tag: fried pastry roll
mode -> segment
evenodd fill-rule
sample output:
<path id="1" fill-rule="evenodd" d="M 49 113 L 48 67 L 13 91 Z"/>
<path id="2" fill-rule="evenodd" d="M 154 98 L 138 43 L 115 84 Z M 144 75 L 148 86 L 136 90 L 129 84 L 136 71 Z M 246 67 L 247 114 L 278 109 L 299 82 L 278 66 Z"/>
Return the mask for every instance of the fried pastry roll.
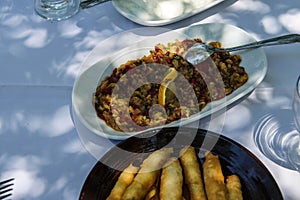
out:
<path id="1" fill-rule="evenodd" d="M 146 200 L 159 200 L 159 182 L 160 180 L 158 177 L 156 181 L 154 184 L 155 185 L 152 185 L 145 198 L 143 199 Z M 160 177 L 160 175 L 161 173 L 157 176 Z"/>
<path id="2" fill-rule="evenodd" d="M 189 192 L 191 200 L 206 200 L 206 198 L 203 181 L 202 182 L 202 177 L 200 167 L 197 158 L 195 150 L 193 147 L 189 146 L 181 150 L 180 154 L 180 158 L 184 173 L 185 178 L 185 182 L 187 185 Z"/>
<path id="3" fill-rule="evenodd" d="M 160 200 L 171 200 L 169 199 L 176 200 L 182 200 L 182 196 L 183 192 L 182 193 L 183 180 L 182 169 L 179 160 L 173 157 L 168 160 L 168 162 L 163 166 L 160 182 Z"/>
<path id="4" fill-rule="evenodd" d="M 217 155 L 213 155 L 212 153 L 208 152 L 206 155 L 205 161 L 203 165 L 203 171 L 204 181 L 207 198 L 209 200 L 220 200 L 227 199 L 227 190 L 225 185 L 224 178 L 221 167 L 220 161 Z"/>
<path id="5" fill-rule="evenodd" d="M 241 188 L 242 188 L 240 180 L 238 176 L 236 175 L 230 175 L 232 176 L 228 176 L 226 180 L 226 185 L 228 192 L 228 199 L 231 200 L 241 200 L 243 199 L 242 192 Z"/>
<path id="6" fill-rule="evenodd" d="M 138 167 L 136 167 L 131 164 L 126 168 L 125 168 L 123 172 L 120 175 L 116 183 L 111 191 L 110 195 L 108 196 L 106 200 L 120 200 L 123 194 L 126 189 L 131 183 L 133 181 L 134 177 L 138 170 Z"/>
<path id="7" fill-rule="evenodd" d="M 156 184 L 152 186 L 144 199 L 145 200 L 159 200 L 159 191 L 158 184 L 157 186 Z"/>
<path id="8" fill-rule="evenodd" d="M 128 186 L 123 195 L 121 199 L 124 200 L 142 200 L 147 194 L 151 187 L 155 182 L 158 177 L 160 169 L 165 162 L 169 156 L 173 151 L 173 149 L 171 148 L 163 148 L 152 153 L 144 160 L 141 166 L 139 171 L 135 177 L 132 183 Z"/>

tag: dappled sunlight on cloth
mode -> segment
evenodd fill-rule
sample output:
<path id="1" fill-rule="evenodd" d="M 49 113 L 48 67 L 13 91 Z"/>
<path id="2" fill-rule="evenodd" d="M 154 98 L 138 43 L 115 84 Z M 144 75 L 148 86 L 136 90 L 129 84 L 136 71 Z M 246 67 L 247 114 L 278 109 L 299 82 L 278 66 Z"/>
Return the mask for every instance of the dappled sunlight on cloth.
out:
<path id="1" fill-rule="evenodd" d="M 83 10 L 75 17 L 58 23 L 46 21 L 35 14 L 32 8 L 22 1 L 17 4 L 24 4 L 18 6 L 13 2 L 1 0 L 0 30 L 3 41 L 0 46 L 4 48 L 0 50 L 0 55 L 5 57 L 7 61 L 3 69 L 5 73 L 13 74 L 17 71 L 18 73 L 13 80 L 6 80 L 6 76 L 0 75 L 0 80 L 15 83 L 25 83 L 54 84 L 59 81 L 65 84 L 72 85 L 75 79 L 81 70 L 81 65 L 89 55 L 92 49 L 109 37 L 118 33 L 140 27 L 137 24 L 131 23 L 125 28 L 123 23 L 129 21 L 118 13 L 110 3 L 107 10 L 101 6 L 87 10 Z M 299 10 L 282 2 L 282 6 L 279 5 L 273 8 L 270 1 L 241 0 L 235 3 L 221 13 L 218 13 L 201 21 L 197 20 L 198 15 L 184 21 L 181 27 L 188 25 L 192 22 L 219 22 L 237 25 L 241 23 L 243 18 L 242 16 L 255 15 L 252 21 L 245 24 L 243 28 L 259 39 L 265 37 L 264 34 L 271 35 L 281 34 L 287 30 L 291 32 L 295 32 L 299 31 L 298 20 Z M 31 73 L 29 68 L 36 67 L 35 73 Z M 40 78 L 42 74 L 47 74 L 46 78 L 42 80 Z M 257 27 L 257 20 L 261 21 L 261 27 Z M 90 14 L 89 18 L 83 18 L 85 14 Z M 20 58 L 19 60 L 13 60 L 14 56 Z M 45 63 L 41 66 L 36 64 L 41 62 Z M 258 31 L 252 32 L 254 26 Z M 109 45 L 115 45 L 120 44 L 117 42 Z M 105 47 L 108 53 L 110 47 Z M 194 1 L 186 1 L 184 2 L 194 3 Z M 25 67 L 25 70 L 20 71 L 20 69 Z M 19 7 L 25 7 L 21 11 Z M 176 27 L 174 24 L 169 27 Z M 26 63 L 26 67 L 21 65 Z M 165 4 L 170 1 L 164 1 Z"/>
<path id="2" fill-rule="evenodd" d="M 279 23 L 277 19 L 273 16 L 266 15 L 266 16 L 262 18 L 262 23 L 265 28 L 266 33 L 271 34 L 277 34 L 282 30 L 282 26 Z"/>
<path id="3" fill-rule="evenodd" d="M 266 15 L 262 20 L 262 24 L 264 25 L 266 33 L 273 34 L 277 34 L 284 29 L 285 29 L 290 32 L 294 32 L 299 33 L 300 31 L 300 23 L 298 19 L 299 19 L 300 15 L 300 10 L 298 9 L 292 8 L 285 13 L 281 14 L 278 16 L 274 16 Z"/>
<path id="4" fill-rule="evenodd" d="M 0 180 L 5 179 L 5 177 L 15 177 L 14 186 L 14 192 L 13 190 L 14 199 L 21 199 L 25 196 L 28 198 L 35 198 L 39 197 L 44 193 L 46 189 L 47 183 L 46 179 L 42 177 L 40 167 L 46 164 L 46 161 L 39 157 L 35 156 L 12 156 L 10 157 L 6 157 L 1 164 L 2 172 Z"/>
<path id="5" fill-rule="evenodd" d="M 280 90 L 278 91 L 271 88 L 262 88 L 258 87 L 245 99 L 240 102 L 236 105 L 231 108 L 228 108 L 227 112 L 226 119 L 224 126 L 224 132 L 230 132 L 231 139 L 237 138 L 241 144 L 247 147 L 252 148 L 256 146 L 253 140 L 253 134 L 248 134 L 249 132 L 254 133 L 254 126 L 257 122 L 257 120 L 264 116 L 266 112 L 268 112 L 282 108 L 291 108 L 291 100 L 290 95 L 288 90 Z M 273 97 L 276 96 L 276 98 Z"/>
<path id="6" fill-rule="evenodd" d="M 53 137 L 62 135 L 67 133 L 73 129 L 73 124 L 69 115 L 68 114 L 68 106 L 66 105 L 62 107 L 57 109 L 54 113 L 48 113 L 48 116 L 44 114 L 40 115 L 31 115 L 27 116 L 28 124 L 27 129 L 28 127 L 29 132 L 41 134 L 43 134 L 48 137 Z M 17 123 L 22 124 L 22 120 Z"/>
<path id="7" fill-rule="evenodd" d="M 86 152 L 86 151 L 83 146 L 81 142 L 82 141 L 80 141 L 76 139 L 77 140 L 74 140 L 68 141 L 62 149 L 62 150 L 64 153 L 73 154 L 85 154 Z"/>
<path id="8" fill-rule="evenodd" d="M 11 87 L 0 87 L 0 94 L 2 98 L 0 100 L 0 133 L 1 137 L 0 150 L 0 180 L 10 177 L 15 177 L 15 184 L 13 194 L 13 199 L 24 199 L 24 197 L 34 200 L 47 199 L 53 199 L 57 198 L 66 200 L 78 198 L 79 193 L 79 189 L 91 167 L 90 163 L 95 163 L 95 158 L 89 155 L 82 145 L 80 140 L 77 136 L 70 114 L 69 108 L 70 104 L 71 87 L 47 87 L 47 91 L 43 87 L 35 86 L 24 86 L 20 93 L 19 87 L 9 86 Z M 11 105 L 10 98 L 22 100 Z M 33 94 L 39 94 L 33 98 Z"/>
<path id="9" fill-rule="evenodd" d="M 262 39 L 268 37 L 264 35 L 280 35 L 286 33 L 286 31 L 300 33 L 298 16 L 299 16 L 299 4 L 298 6 L 295 0 L 293 5 L 292 1 L 289 5 L 284 2 L 277 1 L 275 7 L 273 1 L 266 1 L 244 0 L 240 0 L 228 8 L 223 13 L 214 15 L 203 20 L 203 22 L 215 22 L 217 21 L 225 23 L 229 23 L 235 25 L 239 24 L 243 24 L 243 28 L 248 31 L 252 34 L 258 39 Z M 248 16 L 252 18 L 252 20 L 247 22 L 246 24 L 241 22 L 242 16 Z M 251 31 L 255 29 L 259 31 L 253 32 Z"/>
<path id="10" fill-rule="evenodd" d="M 58 80 L 71 86 L 80 68 L 81 64 L 91 49 L 95 47 L 99 42 L 112 35 L 121 31 L 118 27 L 104 28 L 95 21 L 95 25 L 94 29 L 86 29 L 86 20 L 78 15 L 79 19 L 73 18 L 65 21 L 57 22 L 50 22 L 41 18 L 34 13 L 32 5 L 30 7 L 24 2 L 18 2 L 18 4 L 24 4 L 24 6 L 15 4 L 15 3 L 3 0 L 1 2 L 0 25 L 1 38 L 0 47 L 0 55 L 4 57 L 7 62 L 3 69 L 5 73 L 2 73 L 0 80 L 13 83 L 25 83 L 56 84 Z M 13 74 L 17 72 L 15 79 L 6 80 L 4 74 Z M 103 14 L 97 21 L 101 21 L 101 18 L 105 19 L 106 24 L 110 23 L 109 18 Z M 32 68 L 36 68 L 35 73 L 30 72 L 26 73 L 26 68 Z M 47 74 L 43 80 L 39 79 L 45 74 Z M 41 66 L 36 63 L 45 63 Z M 25 7 L 21 11 L 19 7 Z M 12 59 L 16 57 L 19 58 L 18 60 Z"/>
<path id="11" fill-rule="evenodd" d="M 288 12 L 280 15 L 279 17 L 279 21 L 283 27 L 285 27 L 288 31 L 293 32 L 295 32 L 300 33 L 300 20 L 299 22 L 300 14 L 300 9 L 293 8 L 293 9 L 288 10 Z"/>
<path id="12" fill-rule="evenodd" d="M 63 38 L 71 38 L 76 36 L 83 32 L 82 28 L 78 27 L 77 22 L 75 21 L 69 20 L 67 21 L 63 22 L 65 23 L 58 24 L 58 30 Z"/>
<path id="13" fill-rule="evenodd" d="M 239 1 L 231 7 L 231 9 L 237 12 L 251 12 L 256 13 L 265 14 L 269 12 L 270 12 L 271 7 L 267 4 L 261 1 L 249 0 L 242 0 L 244 1 Z"/>
<path id="14" fill-rule="evenodd" d="M 227 119 L 225 119 L 231 123 L 229 124 L 230 123 L 223 125 L 226 127 L 230 130 L 238 130 L 243 128 L 241 127 L 245 127 L 247 124 L 251 123 L 251 117 L 252 119 L 251 112 L 247 107 L 248 106 L 239 106 L 238 110 L 238 114 L 237 115 L 233 115 L 227 116 Z M 242 119 L 242 120 L 239 119 L 243 118 Z"/>

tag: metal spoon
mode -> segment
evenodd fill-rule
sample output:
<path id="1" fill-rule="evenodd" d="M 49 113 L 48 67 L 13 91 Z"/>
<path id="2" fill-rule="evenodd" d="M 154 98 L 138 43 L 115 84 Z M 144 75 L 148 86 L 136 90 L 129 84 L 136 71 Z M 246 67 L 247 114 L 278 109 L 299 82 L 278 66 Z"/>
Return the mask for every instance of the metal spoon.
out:
<path id="1" fill-rule="evenodd" d="M 105 2 L 109 1 L 111 0 L 85 0 L 81 2 L 80 5 L 81 9 L 84 9 L 89 8 L 94 6 Z"/>
<path id="2" fill-rule="evenodd" d="M 287 34 L 289 35 L 285 35 L 268 39 L 250 43 L 243 45 L 230 48 L 217 48 L 211 45 L 204 43 L 197 43 L 187 50 L 187 51 L 183 56 L 187 61 L 194 65 L 201 63 L 203 61 L 211 55 L 212 53 L 217 52 L 230 52 L 247 49 L 256 48 L 264 46 L 268 46 L 286 44 L 295 43 L 300 42 L 300 35 L 298 34 Z"/>

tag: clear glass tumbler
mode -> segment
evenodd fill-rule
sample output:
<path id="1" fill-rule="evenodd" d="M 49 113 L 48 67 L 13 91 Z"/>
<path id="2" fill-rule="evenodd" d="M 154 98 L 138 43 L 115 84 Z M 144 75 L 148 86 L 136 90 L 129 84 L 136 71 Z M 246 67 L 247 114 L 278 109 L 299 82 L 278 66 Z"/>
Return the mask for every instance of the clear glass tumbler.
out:
<path id="1" fill-rule="evenodd" d="M 35 0 L 35 5 L 34 5 L 36 13 L 39 15 L 44 18 L 48 20 L 56 20 L 58 21 L 67 19 L 78 13 L 79 9 L 80 0 Z"/>
<path id="2" fill-rule="evenodd" d="M 294 94 L 293 104 L 294 120 L 295 126 L 298 132 L 298 135 L 293 138 L 289 139 L 291 140 L 290 142 L 291 144 L 289 150 L 289 157 L 290 161 L 299 172 L 300 172 L 300 75 L 297 80 L 295 89 Z"/>
<path id="3" fill-rule="evenodd" d="M 294 95 L 292 98 L 292 109 L 278 109 L 277 111 L 269 113 L 259 120 L 254 130 L 254 139 L 257 146 L 262 152 L 268 158 L 278 164 L 289 169 L 296 170 L 300 173 L 300 75 L 296 82 L 294 89 Z"/>

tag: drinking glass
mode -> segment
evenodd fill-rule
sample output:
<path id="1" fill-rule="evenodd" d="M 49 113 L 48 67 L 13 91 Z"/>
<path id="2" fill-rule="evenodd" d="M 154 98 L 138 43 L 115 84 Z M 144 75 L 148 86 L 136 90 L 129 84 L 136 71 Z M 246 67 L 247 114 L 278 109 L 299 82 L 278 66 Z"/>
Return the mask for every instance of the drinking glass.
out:
<path id="1" fill-rule="evenodd" d="M 296 169 L 300 172 L 300 75 L 296 83 L 295 92 L 294 90 L 293 106 L 294 120 L 295 126 L 298 132 L 298 135 L 294 135 L 296 136 L 294 138 L 290 138 L 290 146 L 288 156 L 289 154 L 290 163 L 292 163 Z"/>
<path id="2" fill-rule="evenodd" d="M 294 94 L 292 104 L 292 109 L 280 109 L 274 112 L 269 113 L 259 120 L 257 125 L 254 130 L 254 140 L 257 146 L 266 157 L 278 164 L 284 167 L 294 170 L 300 171 L 300 75 L 296 82 L 294 89 Z"/>
<path id="3" fill-rule="evenodd" d="M 49 20 L 56 20 L 58 21 L 67 19 L 78 13 L 79 9 L 80 0 L 35 0 L 35 4 L 34 6 L 36 11 L 38 15 Z"/>

